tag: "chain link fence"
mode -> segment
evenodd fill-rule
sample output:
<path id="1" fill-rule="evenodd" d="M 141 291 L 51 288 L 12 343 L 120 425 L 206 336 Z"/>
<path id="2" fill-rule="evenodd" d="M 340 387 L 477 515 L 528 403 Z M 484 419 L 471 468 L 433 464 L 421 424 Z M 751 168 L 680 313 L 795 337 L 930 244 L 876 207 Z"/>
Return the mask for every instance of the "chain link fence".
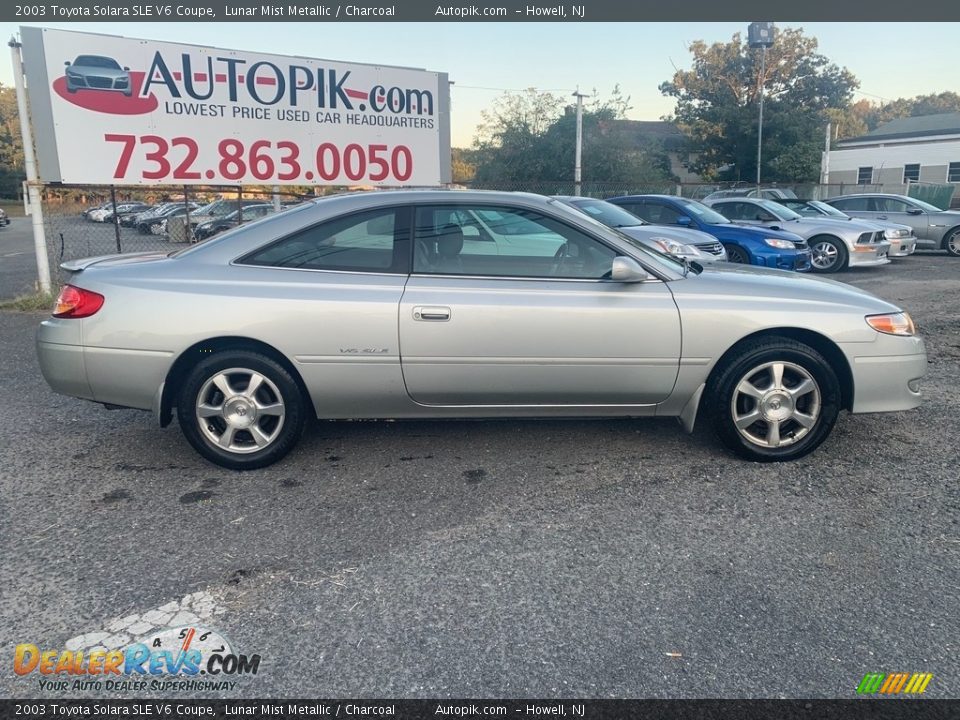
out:
<path id="1" fill-rule="evenodd" d="M 270 189 L 214 186 L 112 188 L 108 186 L 47 186 L 43 193 L 43 212 L 48 255 L 54 279 L 61 275 L 59 264 L 69 260 L 102 255 L 151 251 L 171 252 L 186 245 L 206 239 L 234 226 L 257 219 L 313 196 L 286 191 L 275 193 Z"/>

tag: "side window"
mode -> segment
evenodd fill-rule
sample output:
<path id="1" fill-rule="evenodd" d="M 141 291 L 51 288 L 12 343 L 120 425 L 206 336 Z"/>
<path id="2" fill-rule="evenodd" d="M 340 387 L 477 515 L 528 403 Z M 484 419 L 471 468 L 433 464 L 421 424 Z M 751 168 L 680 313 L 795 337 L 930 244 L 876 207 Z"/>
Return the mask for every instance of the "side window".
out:
<path id="1" fill-rule="evenodd" d="M 601 279 L 609 273 L 616 252 L 580 231 L 542 214 L 521 208 L 459 205 L 454 208 L 447 206 L 418 207 L 415 217 L 414 252 L 414 272 L 432 274 L 475 275 L 512 277 Z"/>
<path id="2" fill-rule="evenodd" d="M 677 224 L 681 213 L 666 205 L 655 202 L 648 202 L 636 210 L 630 209 L 630 211 L 651 223 L 663 225 L 673 225 Z"/>
<path id="3" fill-rule="evenodd" d="M 869 207 L 869 198 L 863 197 L 858 197 L 856 198 L 846 198 L 834 201 L 831 201 L 831 204 L 838 209 L 842 211 L 868 211 Z"/>
<path id="4" fill-rule="evenodd" d="M 408 215 L 404 209 L 383 209 L 354 214 L 334 219 L 299 231 L 274 242 L 249 254 L 238 261 L 242 264 L 288 268 L 380 272 L 407 272 L 407 255 L 409 246 Z"/>
<path id="5" fill-rule="evenodd" d="M 904 201 L 893 198 L 873 198 L 873 209 L 880 212 L 891 212 L 904 213 L 908 211 L 912 206 Z"/>
<path id="6" fill-rule="evenodd" d="M 743 220 L 742 203 L 727 202 L 714 205 L 713 209 L 725 217 L 730 220 Z"/>

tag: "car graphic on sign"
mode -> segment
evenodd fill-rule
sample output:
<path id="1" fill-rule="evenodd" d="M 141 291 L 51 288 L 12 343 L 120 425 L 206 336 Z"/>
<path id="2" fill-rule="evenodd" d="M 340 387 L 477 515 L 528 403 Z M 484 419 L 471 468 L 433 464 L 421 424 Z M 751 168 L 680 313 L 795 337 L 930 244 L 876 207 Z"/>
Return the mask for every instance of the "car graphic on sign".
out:
<path id="1" fill-rule="evenodd" d="M 88 55 L 80 55 L 72 62 L 65 62 L 66 69 L 65 74 L 67 91 L 72 94 L 82 89 L 104 90 L 121 92 L 128 97 L 132 95 L 132 84 L 128 67 L 122 66 L 114 59 L 106 56 Z"/>

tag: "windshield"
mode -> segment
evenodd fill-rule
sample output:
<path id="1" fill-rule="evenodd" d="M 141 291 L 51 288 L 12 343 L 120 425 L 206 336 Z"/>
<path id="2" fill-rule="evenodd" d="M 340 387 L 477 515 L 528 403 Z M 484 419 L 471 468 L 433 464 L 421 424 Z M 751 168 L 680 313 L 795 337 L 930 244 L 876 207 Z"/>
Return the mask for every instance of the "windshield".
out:
<path id="1" fill-rule="evenodd" d="M 730 220 L 707 206 L 697 201 L 681 198 L 676 198 L 677 202 L 688 212 L 696 217 L 703 222 L 709 224 L 730 224 Z"/>
<path id="2" fill-rule="evenodd" d="M 81 55 L 76 58 L 73 64 L 77 66 L 101 68 L 121 70 L 120 64 L 111 58 L 99 56 L 87 56 Z"/>
<path id="3" fill-rule="evenodd" d="M 815 201 L 809 201 L 809 205 L 820 210 L 822 214 L 833 217 L 848 219 L 849 216 L 830 205 L 821 201 L 813 200 Z"/>
<path id="4" fill-rule="evenodd" d="M 643 220 L 617 206 L 602 200 L 584 199 L 573 199 L 566 202 L 594 219 L 611 228 L 630 227 L 639 226 L 645 224 Z"/>
<path id="5" fill-rule="evenodd" d="M 760 205 L 781 220 L 787 221 L 801 219 L 802 216 L 790 209 L 782 205 L 771 200 L 764 199 L 760 199 L 755 202 Z"/>

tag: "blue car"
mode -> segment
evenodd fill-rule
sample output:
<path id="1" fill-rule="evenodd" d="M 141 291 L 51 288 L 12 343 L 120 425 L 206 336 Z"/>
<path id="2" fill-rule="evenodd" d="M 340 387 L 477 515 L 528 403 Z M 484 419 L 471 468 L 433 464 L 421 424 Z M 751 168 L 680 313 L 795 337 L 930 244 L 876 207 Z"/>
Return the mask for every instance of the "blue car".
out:
<path id="1" fill-rule="evenodd" d="M 711 234 L 724 245 L 730 262 L 747 264 L 792 271 L 807 272 L 811 267 L 811 254 L 806 241 L 797 235 L 786 231 L 737 225 L 702 203 L 682 197 L 662 195 L 636 195 L 611 198 L 606 201 L 617 205 L 648 222 L 660 225 L 673 225 L 692 228 Z"/>

